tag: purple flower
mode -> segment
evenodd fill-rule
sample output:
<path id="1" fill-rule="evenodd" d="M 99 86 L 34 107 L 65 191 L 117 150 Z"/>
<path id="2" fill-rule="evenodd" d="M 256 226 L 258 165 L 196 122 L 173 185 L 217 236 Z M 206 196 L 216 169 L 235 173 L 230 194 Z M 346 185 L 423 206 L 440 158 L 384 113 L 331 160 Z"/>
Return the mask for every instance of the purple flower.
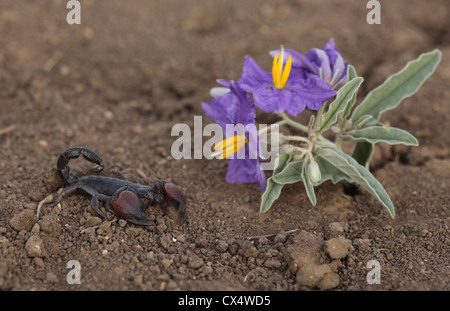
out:
<path id="1" fill-rule="evenodd" d="M 295 51 L 286 49 L 285 52 L 286 55 L 292 57 L 292 62 L 293 72 L 298 71 L 302 71 L 319 77 L 327 82 L 336 89 L 338 88 L 347 82 L 347 70 L 348 64 L 339 52 L 335 44 L 334 39 L 330 39 L 320 50 L 316 48 L 309 51 L 306 57 Z M 281 48 L 270 52 L 273 57 L 281 52 Z"/>
<path id="2" fill-rule="evenodd" d="M 243 90 L 252 93 L 256 104 L 262 111 L 271 113 L 276 112 L 286 112 L 291 115 L 295 116 L 302 112 L 306 107 L 312 110 L 318 110 L 324 101 L 334 96 L 336 93 L 329 84 L 316 75 L 309 75 L 308 70 L 302 67 L 291 71 L 298 60 L 289 53 L 285 54 L 285 50 L 282 48 L 279 53 L 275 54 L 271 73 L 263 71 L 251 57 L 247 57 L 244 62 L 243 72 L 241 77 L 238 82 Z M 310 65 L 310 71 L 314 68 L 308 61 L 305 65 Z M 285 63 L 286 56 L 288 57 Z"/>
<path id="3" fill-rule="evenodd" d="M 227 182 L 234 184 L 258 182 L 263 193 L 266 188 L 266 177 L 260 166 L 259 159 L 259 141 L 255 123 L 256 110 L 250 95 L 240 88 L 239 84 L 233 81 L 222 80 L 218 80 L 219 83 L 230 89 L 230 92 L 211 100 L 210 103 L 202 103 L 202 107 L 207 115 L 217 122 L 217 124 L 221 126 L 224 133 L 226 133 L 227 138 L 215 146 L 215 150 L 221 155 L 221 159 L 227 158 L 242 150 L 246 156 L 242 158 L 230 157 L 228 171 L 226 177 Z M 227 133 L 227 125 L 235 126 L 239 125 L 248 132 L 247 133 L 235 135 L 234 129 L 232 134 Z"/>

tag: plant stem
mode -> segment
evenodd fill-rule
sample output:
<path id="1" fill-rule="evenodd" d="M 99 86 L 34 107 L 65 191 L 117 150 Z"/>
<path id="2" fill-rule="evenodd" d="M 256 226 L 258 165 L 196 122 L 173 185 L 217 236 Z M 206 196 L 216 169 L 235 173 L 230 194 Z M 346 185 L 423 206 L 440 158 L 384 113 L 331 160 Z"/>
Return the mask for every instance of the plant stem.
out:
<path id="1" fill-rule="evenodd" d="M 273 125 L 276 125 L 280 126 L 285 124 L 288 123 L 287 120 L 282 120 L 277 122 L 276 122 L 258 131 L 258 136 L 262 134 L 264 134 L 270 130 Z"/>
<path id="2" fill-rule="evenodd" d="M 283 111 L 283 113 L 275 112 L 278 116 L 282 118 L 285 123 L 306 133 L 308 133 L 308 127 L 295 121 L 290 119 Z M 337 146 L 331 141 L 327 139 L 321 135 L 317 135 L 317 140 L 323 145 L 335 147 Z M 325 108 L 323 107 L 328 104 L 328 100 L 326 103 L 324 103 L 319 111 L 317 116 L 315 125 L 313 126 L 318 126 L 318 117 L 322 117 L 319 115 L 319 113 L 322 114 Z"/>
<path id="3" fill-rule="evenodd" d="M 336 147 L 340 150 L 342 150 L 342 138 L 340 134 L 336 135 L 335 143 Z"/>
<path id="4" fill-rule="evenodd" d="M 304 137 L 300 136 L 283 136 L 282 139 L 285 140 L 291 140 L 304 142 L 309 145 L 311 144 L 311 141 L 308 139 Z"/>
<path id="5" fill-rule="evenodd" d="M 292 120 L 284 113 L 275 112 L 280 117 L 285 121 L 286 121 L 286 124 L 288 124 L 295 128 L 296 128 L 306 133 L 308 132 L 308 130 L 307 126 L 304 125 Z"/>
<path id="6" fill-rule="evenodd" d="M 328 100 L 323 103 L 316 116 L 314 127 L 314 131 L 317 132 L 318 129 L 321 121 L 322 115 L 325 109 L 328 105 L 329 101 Z"/>

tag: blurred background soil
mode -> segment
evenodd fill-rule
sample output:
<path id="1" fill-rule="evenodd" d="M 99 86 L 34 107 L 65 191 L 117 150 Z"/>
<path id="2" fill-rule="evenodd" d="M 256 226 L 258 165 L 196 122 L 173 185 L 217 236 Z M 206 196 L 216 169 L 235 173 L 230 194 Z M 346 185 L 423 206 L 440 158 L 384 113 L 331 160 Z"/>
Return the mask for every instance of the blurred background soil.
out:
<path id="1" fill-rule="evenodd" d="M 67 1 L 0 1 L 0 290 L 271 290 L 326 289 L 343 290 L 450 290 L 449 252 L 450 116 L 450 2 L 446 0 L 421 1 L 409 0 L 381 2 L 381 25 L 367 25 L 366 1 L 280 0 L 217 1 L 157 0 L 105 1 L 81 0 L 81 25 L 67 25 Z M 210 101 L 209 91 L 217 78 L 238 79 L 245 56 L 250 55 L 268 71 L 272 63 L 268 51 L 283 45 L 303 53 L 314 47 L 321 47 L 333 37 L 340 51 L 365 80 L 359 98 L 422 53 L 439 47 L 444 56 L 435 73 L 414 96 L 383 116 L 393 126 L 405 129 L 419 139 L 420 147 L 402 148 L 378 144 L 371 169 L 390 195 L 396 207 L 396 218 L 392 220 L 384 208 L 365 191 L 348 196 L 341 185 L 328 182 L 316 188 L 318 206 L 311 206 L 301 184 L 288 185 L 267 214 L 259 214 L 260 190 L 257 184 L 231 185 L 225 182 L 226 161 L 192 160 L 175 160 L 170 156 L 172 126 L 180 122 L 193 126 L 194 115 L 204 116 L 200 103 Z M 97 152 L 104 159 L 106 173 L 118 168 L 134 183 L 144 176 L 151 182 L 161 179 L 176 183 L 187 195 L 189 223 L 179 228 L 174 208 L 165 215 L 156 207 L 145 212 L 156 219 L 156 227 L 144 228 L 125 223 L 108 213 L 108 221 L 102 221 L 91 208 L 89 196 L 79 194 L 64 198 L 59 208 L 43 207 L 39 220 L 35 215 L 39 201 L 58 190 L 59 183 L 54 174 L 57 156 L 71 146 L 84 146 Z M 69 260 L 78 260 L 81 266 L 81 284 L 71 285 L 66 281 Z M 381 284 L 369 284 L 366 278 L 370 259 L 380 262 Z M 89 166 L 84 160 L 73 160 L 70 165 L 81 172 Z M 276 117 L 258 115 L 258 123 L 274 122 Z M 308 117 L 306 112 L 298 119 L 304 123 Z M 203 126 L 213 121 L 205 117 Z"/>

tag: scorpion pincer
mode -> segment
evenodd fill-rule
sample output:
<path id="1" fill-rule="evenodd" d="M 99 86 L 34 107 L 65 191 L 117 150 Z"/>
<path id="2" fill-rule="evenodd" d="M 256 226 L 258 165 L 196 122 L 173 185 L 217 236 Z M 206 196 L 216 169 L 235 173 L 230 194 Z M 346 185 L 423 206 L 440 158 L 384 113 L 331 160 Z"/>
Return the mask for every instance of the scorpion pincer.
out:
<path id="1" fill-rule="evenodd" d="M 50 205 L 54 206 L 58 204 L 63 196 L 73 193 L 80 189 L 91 196 L 91 207 L 105 220 L 106 216 L 99 208 L 99 201 L 105 202 L 105 208 L 119 217 L 133 224 L 146 226 L 150 225 L 154 225 L 154 220 L 143 212 L 144 208 L 150 206 L 160 205 L 165 209 L 167 203 L 174 203 L 178 205 L 178 212 L 181 217 L 181 225 L 185 223 L 186 219 L 186 198 L 182 191 L 176 186 L 169 182 L 158 180 L 153 187 L 141 184 L 133 183 L 126 180 L 107 176 L 90 175 L 79 177 L 71 173 L 68 164 L 71 159 L 77 158 L 81 155 L 88 161 L 97 164 L 88 171 L 95 173 L 99 173 L 103 171 L 104 165 L 102 160 L 95 152 L 83 147 L 72 147 L 62 152 L 57 161 L 57 170 L 59 175 L 65 183 L 65 187 L 54 202 Z"/>

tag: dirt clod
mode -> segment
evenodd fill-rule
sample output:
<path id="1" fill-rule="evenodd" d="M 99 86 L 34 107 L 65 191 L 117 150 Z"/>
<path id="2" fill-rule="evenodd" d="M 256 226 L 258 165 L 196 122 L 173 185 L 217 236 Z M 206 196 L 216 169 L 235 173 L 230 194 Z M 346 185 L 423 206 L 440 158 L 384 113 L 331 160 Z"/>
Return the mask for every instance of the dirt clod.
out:
<path id="1" fill-rule="evenodd" d="M 305 286 L 311 288 L 318 288 L 324 290 L 335 288 L 339 285 L 339 276 L 334 272 L 332 270 L 330 266 L 326 264 L 309 263 L 304 265 L 297 273 L 296 278 L 297 283 L 301 286 Z"/>
<path id="2" fill-rule="evenodd" d="M 29 238 L 25 244 L 25 249 L 29 257 L 42 257 L 44 254 L 44 248 L 43 250 L 44 245 L 43 241 L 38 235 L 34 235 Z"/>
<path id="3" fill-rule="evenodd" d="M 346 257 L 353 248 L 351 241 L 342 236 L 341 236 L 337 238 L 333 238 L 329 240 L 325 241 L 325 253 L 332 259 L 341 259 Z"/>
<path id="4" fill-rule="evenodd" d="M 33 210 L 29 210 L 27 209 L 17 214 L 13 217 L 11 218 L 9 223 L 14 230 L 18 231 L 25 230 L 29 231 L 37 221 L 37 217 L 34 211 Z"/>

